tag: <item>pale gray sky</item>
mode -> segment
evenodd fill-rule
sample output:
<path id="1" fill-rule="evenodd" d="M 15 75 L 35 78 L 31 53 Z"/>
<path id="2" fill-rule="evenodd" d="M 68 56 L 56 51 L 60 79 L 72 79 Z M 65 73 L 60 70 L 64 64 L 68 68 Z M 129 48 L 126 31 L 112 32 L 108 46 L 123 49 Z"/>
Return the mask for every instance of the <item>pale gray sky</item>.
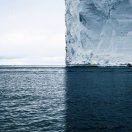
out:
<path id="1" fill-rule="evenodd" d="M 0 26 L 0 64 L 8 64 L 12 65 L 21 64 L 54 65 L 59 64 L 61 65 L 65 63 L 64 61 L 65 57 L 65 22 L 64 18 L 65 10 L 65 1 L 63 0 L 0 0 L 0 19 L 1 17 Z"/>

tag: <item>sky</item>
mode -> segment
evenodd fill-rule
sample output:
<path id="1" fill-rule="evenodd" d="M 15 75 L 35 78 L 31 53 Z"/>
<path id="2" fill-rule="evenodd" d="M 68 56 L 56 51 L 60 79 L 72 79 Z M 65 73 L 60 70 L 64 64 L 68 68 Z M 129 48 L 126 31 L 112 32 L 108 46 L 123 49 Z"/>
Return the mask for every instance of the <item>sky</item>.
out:
<path id="1" fill-rule="evenodd" d="M 0 64 L 3 65 L 64 65 L 65 63 L 65 18 L 64 13 L 65 15 L 65 4 L 64 0 L 0 0 L 0 19 L 1 17 L 0 24 Z"/>

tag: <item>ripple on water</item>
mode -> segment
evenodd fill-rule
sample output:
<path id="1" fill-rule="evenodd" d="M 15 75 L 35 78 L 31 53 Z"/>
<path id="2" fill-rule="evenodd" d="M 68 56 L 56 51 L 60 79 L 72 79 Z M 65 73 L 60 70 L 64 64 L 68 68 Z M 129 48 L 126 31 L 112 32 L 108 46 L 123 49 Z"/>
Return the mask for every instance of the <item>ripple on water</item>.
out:
<path id="1" fill-rule="evenodd" d="M 6 72 L 1 72 L 0 77 L 0 103 L 1 101 L 0 108 L 0 127 L 1 131 L 34 131 L 48 131 L 52 132 L 52 131 L 56 132 L 60 131 L 64 131 L 64 126 L 65 102 L 64 98 L 65 94 L 64 73 L 65 72 L 61 69 L 58 73 L 58 69 L 53 70 L 53 67 L 51 71 L 50 69 L 44 71 L 39 69 L 38 72 L 35 68 L 35 70 L 26 72 L 20 69 L 16 71 L 9 69 L 8 68 Z"/>

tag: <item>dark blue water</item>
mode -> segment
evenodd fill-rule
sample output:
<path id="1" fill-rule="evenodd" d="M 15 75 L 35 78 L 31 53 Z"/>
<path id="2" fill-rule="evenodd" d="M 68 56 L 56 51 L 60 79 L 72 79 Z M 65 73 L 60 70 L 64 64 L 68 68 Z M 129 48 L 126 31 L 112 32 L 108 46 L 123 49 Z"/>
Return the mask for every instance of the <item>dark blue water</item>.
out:
<path id="1" fill-rule="evenodd" d="M 89 68 L 75 68 L 39 67 L 24 67 L 2 67 L 0 70 L 0 132 L 65 132 L 121 132 L 132 132 L 132 68 L 95 68 L 97 67 Z"/>

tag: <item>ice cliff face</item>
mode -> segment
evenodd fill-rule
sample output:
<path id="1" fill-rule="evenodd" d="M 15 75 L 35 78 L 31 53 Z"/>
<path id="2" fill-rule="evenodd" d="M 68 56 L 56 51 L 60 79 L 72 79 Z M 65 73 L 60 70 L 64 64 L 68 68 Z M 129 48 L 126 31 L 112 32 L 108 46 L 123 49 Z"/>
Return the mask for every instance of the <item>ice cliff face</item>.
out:
<path id="1" fill-rule="evenodd" d="M 66 61 L 67 65 L 86 64 L 101 65 L 103 66 L 108 65 L 120 65 L 130 63 L 132 63 L 132 0 L 65 0 L 66 6 L 66 26 L 67 30 L 66 35 Z"/>

